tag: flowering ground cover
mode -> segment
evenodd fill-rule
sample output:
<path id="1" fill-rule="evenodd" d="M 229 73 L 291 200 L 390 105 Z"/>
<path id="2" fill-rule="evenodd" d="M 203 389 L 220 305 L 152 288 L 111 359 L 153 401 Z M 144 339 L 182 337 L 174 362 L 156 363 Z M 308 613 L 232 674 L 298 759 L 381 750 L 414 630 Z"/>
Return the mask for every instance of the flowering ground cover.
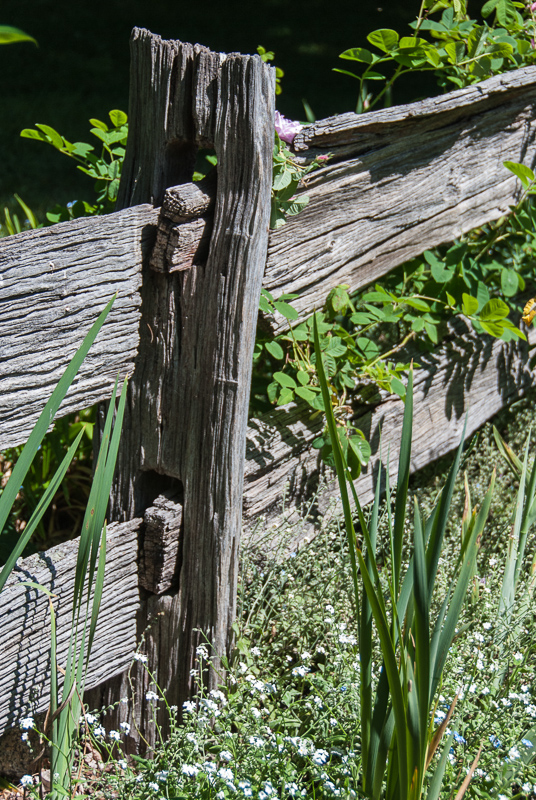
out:
<path id="1" fill-rule="evenodd" d="M 128 759 L 121 750 L 125 729 L 105 733 L 105 717 L 88 712 L 83 723 L 92 754 L 102 753 L 105 760 L 79 783 L 75 793 L 105 798 L 172 800 L 180 798 L 316 798 L 360 796 L 360 666 L 352 601 L 351 572 L 340 518 L 329 513 L 318 536 L 295 553 L 257 547 L 243 552 L 240 585 L 240 612 L 236 624 L 236 646 L 227 675 L 217 690 L 205 692 L 200 685 L 198 697 L 185 704 L 182 723 L 178 723 L 178 709 L 168 707 L 155 677 L 148 697 L 154 704 L 156 726 L 169 713 L 173 731 L 151 757 Z M 479 751 L 480 756 L 466 796 L 488 798 L 536 797 L 536 765 L 532 764 L 536 729 L 536 645 L 534 639 L 534 536 L 531 532 L 515 609 L 507 628 L 497 612 L 509 537 L 515 480 L 499 456 L 488 424 L 472 442 L 463 464 L 474 501 L 482 501 L 491 471 L 497 467 L 497 485 L 475 572 L 434 707 L 432 726 L 440 726 L 455 696 L 458 702 L 447 727 L 452 736 L 441 797 L 454 797 Z M 440 563 L 439 583 L 447 587 L 460 545 L 460 528 L 465 499 L 463 481 L 457 482 L 447 536 Z M 495 423 L 516 452 L 528 434 L 534 396 L 503 412 Z M 431 507 L 444 479 L 445 460 L 413 478 L 409 493 L 418 496 L 422 507 Z M 387 509 L 383 503 L 378 550 L 388 560 Z M 196 655 L 200 676 L 211 654 L 202 646 Z M 23 780 L 27 796 L 36 794 L 38 789 L 30 775 Z M 379 648 L 374 655 L 373 679 L 377 681 L 382 657 Z M 134 658 L 144 662 L 143 645 Z M 410 555 L 409 547 L 402 555 L 407 565 Z"/>

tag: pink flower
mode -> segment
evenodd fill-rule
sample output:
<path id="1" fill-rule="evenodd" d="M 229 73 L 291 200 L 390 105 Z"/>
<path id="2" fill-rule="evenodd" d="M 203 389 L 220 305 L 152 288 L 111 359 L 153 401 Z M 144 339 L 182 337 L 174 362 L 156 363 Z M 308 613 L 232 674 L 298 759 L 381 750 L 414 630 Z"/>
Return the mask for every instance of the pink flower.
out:
<path id="1" fill-rule="evenodd" d="M 292 145 L 293 140 L 297 133 L 301 130 L 302 126 L 299 122 L 286 119 L 286 118 L 277 111 L 275 113 L 275 129 L 281 140 Z"/>
<path id="2" fill-rule="evenodd" d="M 531 11 L 535 11 L 536 9 L 536 2 L 534 3 L 532 3 L 530 9 Z"/>

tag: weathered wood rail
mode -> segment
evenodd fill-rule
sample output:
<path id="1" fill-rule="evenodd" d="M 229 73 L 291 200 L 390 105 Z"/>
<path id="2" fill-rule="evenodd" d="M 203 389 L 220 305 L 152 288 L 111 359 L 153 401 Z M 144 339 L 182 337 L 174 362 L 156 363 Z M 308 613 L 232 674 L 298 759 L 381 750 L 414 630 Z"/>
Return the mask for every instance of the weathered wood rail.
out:
<path id="1" fill-rule="evenodd" d="M 133 34 L 129 139 L 117 212 L 106 217 L 78 220 L 0 240 L 0 450 L 25 441 L 47 397 L 100 307 L 117 291 L 118 299 L 60 414 L 108 399 L 116 372 L 133 376 L 110 512 L 112 537 L 103 610 L 88 678 L 88 701 L 92 707 L 114 703 L 131 689 L 125 670 L 142 635 L 150 664 L 170 702 L 180 704 L 192 688 L 190 675 L 196 643 L 206 634 L 219 654 L 226 651 L 233 614 L 241 523 L 250 532 L 259 516 L 278 517 L 282 494 L 297 508 L 317 478 L 318 458 L 310 446 L 319 429 L 294 405 L 246 422 L 251 362 L 261 284 L 274 293 L 300 291 L 297 306 L 302 317 L 321 304 L 331 287 L 342 282 L 356 290 L 416 254 L 504 214 L 519 192 L 514 178 L 502 166 L 504 160 L 535 162 L 536 68 L 528 68 L 422 103 L 361 115 L 343 115 L 304 128 L 294 142 L 299 158 L 330 152 L 333 159 L 306 180 L 310 204 L 299 217 L 268 236 L 273 118 L 273 74 L 257 56 L 225 56 L 135 30 Z M 456 446 L 467 411 L 469 433 L 532 384 L 525 344 L 510 345 L 476 336 L 459 320 L 436 352 L 418 357 L 412 470 L 418 469 Z M 75 542 L 22 561 L 0 599 L 3 624 L 0 636 L 0 732 L 25 716 L 32 682 L 40 675 L 43 689 L 31 708 L 45 708 L 48 639 L 43 600 L 18 586 L 24 575 L 62 592 L 61 607 L 68 608 L 70 555 Z M 370 500 L 372 480 L 379 457 L 379 429 L 391 449 L 390 468 L 394 476 L 402 402 L 389 397 L 377 406 L 364 408 L 355 423 L 370 434 L 374 455 L 357 486 L 363 502 Z M 112 713 L 110 724 L 136 720 L 151 742 L 150 710 L 144 701 L 148 678 L 141 664 L 130 668 L 136 696 Z M 214 147 L 218 158 L 217 174 L 200 185 L 190 183 L 197 147 Z M 116 625 L 113 656 L 105 658 Z M 59 617 L 64 639 L 68 615 Z M 133 735 L 127 744 L 133 752 L 139 743 Z M 281 331 L 286 323 L 278 318 L 272 328 Z M 8 632 L 16 625 L 20 642 Z"/>

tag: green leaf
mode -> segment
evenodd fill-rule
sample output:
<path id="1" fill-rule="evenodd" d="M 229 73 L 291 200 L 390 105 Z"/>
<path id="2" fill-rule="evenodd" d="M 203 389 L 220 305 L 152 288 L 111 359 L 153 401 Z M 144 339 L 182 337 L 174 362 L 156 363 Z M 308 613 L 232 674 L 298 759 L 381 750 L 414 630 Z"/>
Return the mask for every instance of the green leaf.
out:
<path id="1" fill-rule="evenodd" d="M 32 37 L 20 29 L 10 26 L 0 25 L 0 45 L 10 44 L 25 41 L 30 41 L 37 45 L 37 41 Z"/>
<path id="2" fill-rule="evenodd" d="M 444 48 L 447 54 L 449 61 L 453 64 L 457 64 L 464 59 L 465 55 L 465 46 L 464 42 L 451 42 L 446 44 Z"/>
<path id="3" fill-rule="evenodd" d="M 284 387 L 279 396 L 278 405 L 282 406 L 294 401 L 294 391 L 288 387 Z"/>
<path id="4" fill-rule="evenodd" d="M 269 399 L 271 403 L 275 403 L 280 389 L 280 384 L 277 383 L 277 381 L 272 381 L 267 388 L 267 394 Z"/>
<path id="5" fill-rule="evenodd" d="M 437 325 L 429 321 L 425 320 L 424 323 L 424 327 L 430 339 L 434 344 L 438 344 L 438 332 Z"/>
<path id="6" fill-rule="evenodd" d="M 325 351 L 335 358 L 338 358 L 344 355 L 347 351 L 347 347 L 338 336 L 334 336 L 330 338 L 329 343 Z"/>
<path id="7" fill-rule="evenodd" d="M 402 381 L 395 377 L 391 379 L 390 387 L 392 392 L 403 398 L 406 396 L 406 388 Z"/>
<path id="8" fill-rule="evenodd" d="M 282 360 L 285 356 L 284 351 L 280 344 L 276 341 L 273 341 L 265 343 L 265 349 L 269 352 L 271 356 L 278 360 Z"/>
<path id="9" fill-rule="evenodd" d="M 501 288 L 505 297 L 512 297 L 517 293 L 519 286 L 518 273 L 513 269 L 503 269 L 501 272 Z"/>
<path id="10" fill-rule="evenodd" d="M 42 133 L 34 129 L 23 129 L 19 135 L 23 138 L 27 138 L 42 141 L 48 142 L 47 137 Z"/>
<path id="11" fill-rule="evenodd" d="M 283 316 L 290 321 L 297 320 L 299 315 L 295 308 L 289 304 L 283 301 L 278 300 L 273 303 L 275 309 Z"/>
<path id="12" fill-rule="evenodd" d="M 358 348 L 363 354 L 367 360 L 375 358 L 379 352 L 379 347 L 377 343 L 365 337 L 358 337 L 356 344 Z"/>
<path id="13" fill-rule="evenodd" d="M 367 36 L 367 40 L 373 45 L 377 47 L 384 52 L 389 53 L 397 48 L 399 39 L 399 34 L 395 31 L 391 29 L 379 29 L 372 32 Z"/>
<path id="14" fill-rule="evenodd" d="M 299 384 L 300 382 L 301 386 L 304 386 L 308 385 L 309 381 L 309 373 L 308 373 L 303 370 L 299 370 L 297 373 L 296 377 Z"/>
<path id="15" fill-rule="evenodd" d="M 532 169 L 523 164 L 509 161 L 506 161 L 502 164 L 517 177 L 526 188 L 535 179 L 535 175 Z"/>
<path id="16" fill-rule="evenodd" d="M 332 289 L 329 293 L 326 299 L 326 307 L 331 308 L 336 313 L 344 313 L 350 302 L 350 298 L 347 290 L 349 286 L 341 285 Z"/>
<path id="17" fill-rule="evenodd" d="M 374 59 L 373 54 L 368 50 L 364 48 L 358 47 L 356 48 L 352 48 L 345 51 L 339 55 L 339 58 L 349 60 L 356 61 L 369 64 L 373 63 Z"/>
<path id="18" fill-rule="evenodd" d="M 63 137 L 54 129 L 48 125 L 40 124 L 36 124 L 36 127 L 40 129 L 47 137 L 47 140 L 56 148 L 60 150 L 64 147 Z"/>
<path id="19" fill-rule="evenodd" d="M 352 449 L 362 465 L 366 466 L 371 456 L 371 448 L 369 444 L 362 433 L 359 435 L 353 435 L 348 438 L 348 446 Z"/>
<path id="20" fill-rule="evenodd" d="M 118 127 L 125 125 L 128 121 L 128 117 L 126 113 L 118 109 L 109 111 L 109 116 L 113 126 Z"/>
<path id="21" fill-rule="evenodd" d="M 473 315 L 478 311 L 479 303 L 477 299 L 471 296 L 466 293 L 463 293 L 462 298 L 462 310 L 463 314 L 469 317 Z"/>
<path id="22" fill-rule="evenodd" d="M 509 315 L 509 307 L 500 298 L 492 298 L 484 305 L 479 314 L 479 320 L 482 324 L 483 321 L 489 322 L 500 321 Z"/>
<path id="23" fill-rule="evenodd" d="M 295 389 L 295 394 L 307 402 L 312 405 L 317 398 L 317 394 L 310 387 L 300 386 Z"/>
<path id="24" fill-rule="evenodd" d="M 293 178 L 292 172 L 287 169 L 283 169 L 274 175 L 273 182 L 272 186 L 274 191 L 278 192 L 287 187 L 291 182 Z"/>
<path id="25" fill-rule="evenodd" d="M 287 374 L 279 371 L 280 372 L 275 372 L 273 376 L 274 380 L 282 386 L 287 387 L 292 389 L 296 389 L 297 385 L 295 380 Z"/>
<path id="26" fill-rule="evenodd" d="M 479 320 L 482 327 L 484 331 L 495 338 L 501 338 L 505 330 L 505 326 L 500 322 L 494 321 L 490 322 L 484 321 Z"/>

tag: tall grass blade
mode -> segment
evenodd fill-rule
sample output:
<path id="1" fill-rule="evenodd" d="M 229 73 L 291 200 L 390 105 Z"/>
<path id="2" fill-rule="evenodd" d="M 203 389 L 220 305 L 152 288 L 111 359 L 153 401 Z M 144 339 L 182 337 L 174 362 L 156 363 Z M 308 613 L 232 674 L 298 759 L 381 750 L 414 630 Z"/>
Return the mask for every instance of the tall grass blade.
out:
<path id="1" fill-rule="evenodd" d="M 67 392 L 91 346 L 95 340 L 111 308 L 116 296 L 114 295 L 99 316 L 84 339 L 82 344 L 74 356 L 60 379 L 49 400 L 46 404 L 23 450 L 14 467 L 9 480 L 4 489 L 0 498 L 0 531 L 2 531 L 21 486 L 35 455 Z"/>
<path id="2" fill-rule="evenodd" d="M 404 699 L 400 682 L 395 651 L 391 637 L 390 626 L 388 621 L 377 566 L 373 554 L 374 550 L 371 544 L 368 530 L 351 479 L 350 480 L 359 513 L 367 550 L 371 554 L 370 563 L 373 576 L 373 580 L 361 551 L 357 546 L 347 488 L 348 472 L 341 446 L 331 403 L 322 357 L 318 333 L 316 314 L 313 322 L 317 372 L 323 398 L 326 416 L 343 506 L 349 544 L 354 585 L 356 608 L 359 608 L 358 563 L 362 581 L 369 601 L 379 637 L 389 684 L 397 732 L 399 738 L 398 761 L 401 788 L 400 800 L 406 800 L 408 785 L 407 754 L 407 723 Z"/>
<path id="3" fill-rule="evenodd" d="M 426 800 L 438 800 L 441 790 L 449 753 L 451 748 L 454 735 L 454 733 L 451 733 L 445 742 L 440 758 L 429 784 Z"/>
<path id="4" fill-rule="evenodd" d="M 441 612 L 436 622 L 431 649 L 431 673 L 432 677 L 431 696 L 435 694 L 446 660 L 448 652 L 454 637 L 457 623 L 464 604 L 468 585 L 474 570 L 481 537 L 489 512 L 495 480 L 495 472 L 493 472 L 489 487 L 476 518 L 473 530 L 466 544 L 463 556 L 463 563 L 453 590 L 448 609 L 443 622 Z"/>
<path id="5" fill-rule="evenodd" d="M 410 470 L 410 462 L 412 439 L 413 402 L 413 366 L 409 371 L 405 398 L 405 402 L 399 458 L 398 476 L 395 499 L 393 531 L 393 578 L 395 599 L 399 596 L 401 564 L 408 489 Z"/>
<path id="6" fill-rule="evenodd" d="M 52 500 L 59 488 L 75 454 L 84 432 L 81 430 L 72 444 L 69 449 L 41 498 L 22 534 L 9 556 L 0 573 L 0 592 L 2 590 L 19 557 L 20 557 L 42 518 Z"/>

